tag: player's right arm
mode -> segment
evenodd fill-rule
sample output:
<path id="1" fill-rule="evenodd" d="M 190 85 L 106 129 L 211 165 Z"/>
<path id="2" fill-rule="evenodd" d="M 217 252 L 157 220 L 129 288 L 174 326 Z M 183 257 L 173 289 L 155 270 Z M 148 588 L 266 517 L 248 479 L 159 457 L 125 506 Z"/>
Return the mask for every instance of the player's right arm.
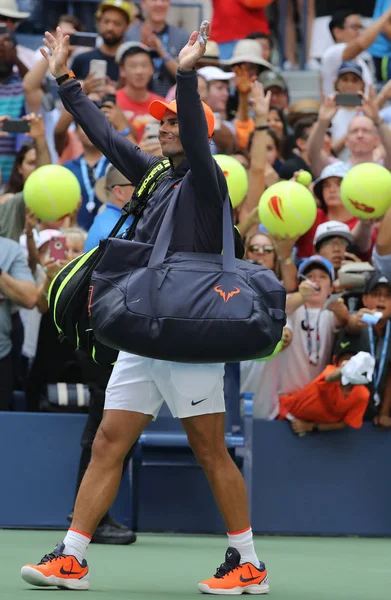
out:
<path id="1" fill-rule="evenodd" d="M 83 92 L 79 83 L 75 79 L 67 80 L 60 87 L 59 94 L 66 110 L 74 116 L 92 142 L 124 176 L 137 184 L 142 178 L 149 167 L 156 159 L 145 154 L 134 144 L 124 137 L 114 129 L 100 110 Z M 48 62 L 51 73 L 56 79 L 69 73 L 67 66 L 67 61 L 69 53 L 69 36 L 64 36 L 58 27 L 55 36 L 46 31 L 43 42 L 51 54 L 41 48 L 41 52 Z"/>

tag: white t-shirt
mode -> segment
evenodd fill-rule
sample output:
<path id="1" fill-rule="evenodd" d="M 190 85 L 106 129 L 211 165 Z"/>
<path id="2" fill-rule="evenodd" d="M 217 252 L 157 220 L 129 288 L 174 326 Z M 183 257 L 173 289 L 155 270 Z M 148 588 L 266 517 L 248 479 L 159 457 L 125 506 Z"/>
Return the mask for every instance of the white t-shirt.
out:
<path id="1" fill-rule="evenodd" d="M 308 336 L 305 306 L 300 306 L 293 314 L 288 317 L 288 324 L 292 331 L 293 337 L 291 344 L 280 356 L 279 371 L 279 393 L 284 395 L 296 392 L 320 375 L 330 361 L 337 327 L 335 316 L 331 311 L 314 308 L 308 308 L 310 335 L 312 349 L 311 357 L 315 362 L 317 354 L 317 328 L 319 332 L 319 359 L 317 364 L 311 364 L 308 351 Z"/>
<path id="2" fill-rule="evenodd" d="M 280 358 L 280 354 L 268 361 L 244 361 L 240 363 L 240 389 L 241 393 L 249 392 L 254 394 L 253 401 L 253 414 L 254 418 L 272 420 L 278 416 L 279 410 L 278 381 L 278 375 Z"/>
<path id="3" fill-rule="evenodd" d="M 348 131 L 349 125 L 351 121 L 357 114 L 356 109 L 350 109 L 341 107 L 336 114 L 331 123 L 332 141 L 336 142 L 346 135 Z M 338 154 L 338 158 L 342 161 L 347 162 L 350 157 L 350 149 L 345 148 Z"/>
<path id="4" fill-rule="evenodd" d="M 334 84 L 337 77 L 337 73 L 343 61 L 343 54 L 344 50 L 347 45 L 346 43 L 338 43 L 340 44 L 335 44 L 326 50 L 322 58 L 321 64 L 322 68 L 321 70 L 322 76 L 322 89 L 324 94 L 329 95 L 334 94 L 335 92 Z M 362 68 L 363 74 L 363 79 L 365 83 L 368 92 L 368 86 L 373 83 L 373 78 L 371 72 L 364 59 L 362 54 L 359 54 L 353 62 L 355 62 Z"/>

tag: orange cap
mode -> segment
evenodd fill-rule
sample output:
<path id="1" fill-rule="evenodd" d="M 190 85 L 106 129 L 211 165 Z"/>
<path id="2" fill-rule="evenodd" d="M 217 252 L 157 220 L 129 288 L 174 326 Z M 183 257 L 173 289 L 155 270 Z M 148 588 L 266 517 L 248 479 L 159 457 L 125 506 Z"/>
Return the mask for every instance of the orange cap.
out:
<path id="1" fill-rule="evenodd" d="M 149 109 L 149 113 L 155 118 L 159 121 L 161 121 L 167 109 L 168 110 L 176 114 L 177 114 L 177 104 L 175 100 L 168 103 L 159 100 L 155 100 L 150 104 Z M 208 131 L 208 137 L 211 138 L 213 134 L 215 125 L 214 115 L 210 107 L 206 103 L 202 102 L 207 123 Z"/>

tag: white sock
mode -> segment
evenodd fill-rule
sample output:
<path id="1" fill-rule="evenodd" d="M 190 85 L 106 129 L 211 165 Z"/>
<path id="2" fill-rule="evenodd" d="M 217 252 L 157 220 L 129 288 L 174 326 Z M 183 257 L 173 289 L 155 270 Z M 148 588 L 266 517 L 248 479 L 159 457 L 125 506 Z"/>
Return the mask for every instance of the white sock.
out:
<path id="1" fill-rule="evenodd" d="M 248 562 L 259 568 L 260 562 L 255 552 L 252 529 L 250 526 L 249 528 L 243 531 L 235 533 L 228 533 L 229 547 L 235 548 L 240 553 L 241 557 L 240 564 Z"/>
<path id="2" fill-rule="evenodd" d="M 91 537 L 81 532 L 71 529 L 69 529 L 63 541 L 65 547 L 63 553 L 66 555 L 73 555 L 81 563 L 85 556 L 89 544 L 91 540 Z"/>

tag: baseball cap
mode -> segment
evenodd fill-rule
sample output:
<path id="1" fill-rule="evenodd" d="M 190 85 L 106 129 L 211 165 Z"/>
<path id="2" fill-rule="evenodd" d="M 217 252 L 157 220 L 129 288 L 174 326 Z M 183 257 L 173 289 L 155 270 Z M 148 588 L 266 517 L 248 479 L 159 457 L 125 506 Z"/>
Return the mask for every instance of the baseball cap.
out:
<path id="1" fill-rule="evenodd" d="M 265 91 L 266 91 L 272 87 L 278 87 L 284 91 L 288 91 L 287 85 L 284 79 L 280 74 L 273 71 L 264 71 L 259 75 L 258 80 L 263 86 Z"/>
<path id="2" fill-rule="evenodd" d="M 208 82 L 213 81 L 226 81 L 230 80 L 235 77 L 235 73 L 230 72 L 226 72 L 219 68 L 215 66 L 206 66 L 198 69 L 197 73 L 203 76 Z"/>
<path id="3" fill-rule="evenodd" d="M 314 245 L 316 250 L 318 250 L 320 243 L 326 239 L 332 237 L 341 237 L 345 239 L 350 243 L 353 243 L 353 238 L 349 228 L 347 224 L 337 221 L 328 221 L 321 224 L 317 227 L 314 238 Z"/>
<path id="4" fill-rule="evenodd" d="M 113 165 L 109 164 L 106 169 L 104 176 L 99 178 L 96 182 L 94 188 L 95 194 L 100 202 L 105 203 L 108 201 L 108 194 L 115 185 L 127 185 L 125 184 L 135 185 L 125 177 L 121 172 L 116 169 Z"/>
<path id="5" fill-rule="evenodd" d="M 367 282 L 364 294 L 369 294 L 379 285 L 387 285 L 391 290 L 391 280 L 388 278 L 381 272 L 377 270 L 372 275 Z"/>
<path id="6" fill-rule="evenodd" d="M 161 121 L 167 109 L 168 110 L 176 114 L 177 114 L 177 104 L 175 100 L 168 103 L 160 100 L 154 100 L 149 106 L 149 112 L 153 117 L 159 121 Z M 210 107 L 206 103 L 202 102 L 207 123 L 208 131 L 208 135 L 210 139 L 213 135 L 215 122 L 213 113 Z"/>
<path id="7" fill-rule="evenodd" d="M 129 24 L 131 23 L 133 19 L 132 4 L 126 0 L 105 0 L 99 4 L 97 9 L 96 16 L 97 19 L 100 19 L 104 11 L 108 9 L 113 8 L 117 9 L 123 12 L 128 20 Z"/>
<path id="8" fill-rule="evenodd" d="M 341 64 L 341 65 L 337 73 L 337 77 L 347 73 L 353 73 L 355 74 L 362 79 L 363 79 L 363 71 L 361 66 L 356 63 L 352 61 L 346 61 Z"/>
<path id="9" fill-rule="evenodd" d="M 334 281 L 335 275 L 333 266 L 331 262 L 325 258 L 319 255 L 314 255 L 302 261 L 298 269 L 298 277 L 299 277 L 309 271 L 312 267 L 316 268 L 320 268 L 327 272 L 331 279 L 331 281 Z"/>
<path id="10" fill-rule="evenodd" d="M 118 47 L 115 57 L 115 62 L 118 64 L 123 61 L 126 56 L 128 56 L 139 53 L 143 53 L 147 54 L 151 56 L 151 58 L 157 56 L 156 52 L 144 44 L 140 42 L 134 41 L 128 41 L 130 42 L 125 42 Z"/>
<path id="11" fill-rule="evenodd" d="M 318 199 L 324 202 L 323 197 L 322 186 L 322 182 L 326 179 L 333 177 L 337 177 L 343 179 L 350 169 L 348 165 L 342 161 L 338 161 L 329 165 L 328 165 L 323 169 L 319 178 L 315 180 L 313 188 L 314 192 Z"/>
<path id="12" fill-rule="evenodd" d="M 361 339 L 359 335 L 353 335 L 347 333 L 342 329 L 338 334 L 334 346 L 333 351 L 333 355 L 337 358 L 345 354 L 350 354 L 354 355 L 362 350 L 362 346 Z"/>

